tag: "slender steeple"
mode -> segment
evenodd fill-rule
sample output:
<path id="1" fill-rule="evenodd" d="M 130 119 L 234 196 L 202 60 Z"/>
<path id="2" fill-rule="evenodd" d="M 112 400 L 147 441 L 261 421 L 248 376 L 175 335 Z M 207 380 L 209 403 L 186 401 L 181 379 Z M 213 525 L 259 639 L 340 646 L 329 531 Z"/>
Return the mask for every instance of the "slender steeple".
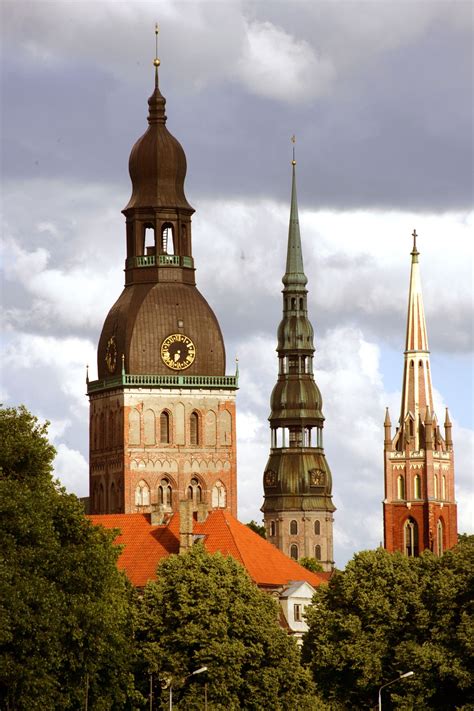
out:
<path id="1" fill-rule="evenodd" d="M 416 242 L 416 229 L 413 233 L 413 243 L 409 292 L 406 338 L 400 421 L 402 429 L 411 428 L 418 443 L 420 423 L 424 417 L 427 406 L 433 412 L 433 404 L 430 369 L 428 341 L 422 294 L 419 263 L 419 254 Z"/>
<path id="2" fill-rule="evenodd" d="M 316 557 L 327 571 L 333 566 L 333 549 L 332 528 L 334 507 L 331 496 L 332 479 L 323 448 L 323 429 L 322 398 L 313 376 L 314 333 L 307 313 L 307 279 L 304 270 L 298 214 L 296 183 L 296 161 L 293 153 L 291 202 L 288 238 L 286 269 L 283 279 L 283 316 L 278 329 L 278 342 L 279 376 L 271 396 L 270 428 L 271 432 L 271 451 L 264 475 L 265 500 L 262 508 L 269 540 L 288 555 L 297 558 L 305 556 Z"/>
<path id="3" fill-rule="evenodd" d="M 385 546 L 389 551 L 400 550 L 409 555 L 417 555 L 424 549 L 428 548 L 440 554 L 447 548 L 455 545 L 457 538 L 456 504 L 454 498 L 454 465 L 451 432 L 451 425 L 448 414 L 445 421 L 445 440 L 441 435 L 433 404 L 428 338 L 423 303 L 419 265 L 419 254 L 416 241 L 417 235 L 414 230 L 411 257 L 411 265 L 401 404 L 399 425 L 392 441 L 387 416 L 384 425 L 385 480 L 384 523 Z"/>

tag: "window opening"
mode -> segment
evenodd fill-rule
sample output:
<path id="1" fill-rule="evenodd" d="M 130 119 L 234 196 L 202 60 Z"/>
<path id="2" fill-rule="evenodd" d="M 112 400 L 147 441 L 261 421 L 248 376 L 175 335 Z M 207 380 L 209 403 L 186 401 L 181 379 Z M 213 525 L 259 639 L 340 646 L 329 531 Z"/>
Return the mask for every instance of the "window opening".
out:
<path id="1" fill-rule="evenodd" d="M 156 255 L 155 232 L 153 226 L 145 225 L 144 240 L 144 255 Z"/>
<path id="2" fill-rule="evenodd" d="M 276 534 L 276 526 L 275 521 L 271 521 L 270 524 L 270 536 L 274 537 Z"/>
<path id="3" fill-rule="evenodd" d="M 315 535 L 320 535 L 320 521 L 318 520 L 317 519 L 314 523 L 314 529 Z"/>
<path id="4" fill-rule="evenodd" d="M 292 520 L 290 523 L 290 535 L 297 535 L 298 533 L 298 524 L 296 520 Z"/>
<path id="5" fill-rule="evenodd" d="M 399 474 L 397 481 L 397 495 L 399 500 L 404 500 L 405 498 L 405 481 L 403 476 Z"/>
<path id="6" fill-rule="evenodd" d="M 161 249 L 163 254 L 174 255 L 174 240 L 173 227 L 171 223 L 164 223 L 161 229 Z"/>
<path id="7" fill-rule="evenodd" d="M 302 605 L 300 604 L 294 604 L 294 621 L 297 622 L 301 622 L 302 620 Z"/>
<path id="8" fill-rule="evenodd" d="M 190 416 L 190 445 L 199 445 L 199 418 L 197 412 L 192 412 Z"/>
<path id="9" fill-rule="evenodd" d="M 410 518 L 406 522 L 404 526 L 404 532 L 405 554 L 410 557 L 418 556 L 418 526 L 415 520 Z"/>
<path id="10" fill-rule="evenodd" d="M 315 548 L 315 557 L 317 561 L 321 560 L 321 547 L 320 545 L 316 545 Z"/>
<path id="11" fill-rule="evenodd" d="M 421 479 L 419 475 L 415 475 L 414 480 L 414 498 L 416 499 L 420 499 L 421 497 Z"/>
<path id="12" fill-rule="evenodd" d="M 296 544 L 292 544 L 290 548 L 290 557 L 295 560 L 298 560 L 298 547 Z"/>
<path id="13" fill-rule="evenodd" d="M 160 443 L 165 444 L 170 443 L 170 433 L 169 412 L 163 411 L 160 416 Z"/>

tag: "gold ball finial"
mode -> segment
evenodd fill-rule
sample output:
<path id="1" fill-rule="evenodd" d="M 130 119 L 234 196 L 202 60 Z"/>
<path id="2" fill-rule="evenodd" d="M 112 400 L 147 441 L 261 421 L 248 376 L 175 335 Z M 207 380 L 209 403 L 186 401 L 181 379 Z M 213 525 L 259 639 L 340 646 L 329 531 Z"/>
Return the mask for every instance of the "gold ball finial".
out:
<path id="1" fill-rule="evenodd" d="M 292 151 L 293 153 L 293 157 L 291 162 L 292 166 L 294 166 L 296 165 L 295 154 L 295 148 L 296 136 L 293 134 L 291 137 L 291 141 L 293 145 Z"/>
<path id="2" fill-rule="evenodd" d="M 160 65 L 160 60 L 159 58 L 155 58 L 153 61 L 153 65 L 156 67 L 159 67 Z"/>

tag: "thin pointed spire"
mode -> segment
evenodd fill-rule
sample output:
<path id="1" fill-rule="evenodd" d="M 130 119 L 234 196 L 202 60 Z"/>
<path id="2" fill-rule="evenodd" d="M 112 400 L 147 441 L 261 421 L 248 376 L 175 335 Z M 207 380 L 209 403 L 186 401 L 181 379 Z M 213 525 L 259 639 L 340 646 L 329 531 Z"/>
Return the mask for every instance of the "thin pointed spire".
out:
<path id="1" fill-rule="evenodd" d="M 386 407 L 386 410 L 384 424 L 386 426 L 391 426 L 391 423 L 389 411 L 389 407 Z"/>
<path id="2" fill-rule="evenodd" d="M 293 149 L 291 202 L 289 226 L 286 268 L 285 274 L 283 278 L 283 282 L 286 287 L 300 285 L 305 287 L 307 280 L 304 270 L 299 223 L 296 183 L 295 136 L 292 136 Z"/>
<path id="3" fill-rule="evenodd" d="M 155 25 L 155 57 L 153 61 L 153 64 L 155 68 L 155 86 L 153 94 L 148 100 L 149 110 L 148 121 L 150 124 L 166 122 L 165 108 L 166 100 L 162 95 L 159 88 L 159 78 L 158 69 L 161 63 L 158 54 L 158 43 L 159 27 L 157 23 Z"/>

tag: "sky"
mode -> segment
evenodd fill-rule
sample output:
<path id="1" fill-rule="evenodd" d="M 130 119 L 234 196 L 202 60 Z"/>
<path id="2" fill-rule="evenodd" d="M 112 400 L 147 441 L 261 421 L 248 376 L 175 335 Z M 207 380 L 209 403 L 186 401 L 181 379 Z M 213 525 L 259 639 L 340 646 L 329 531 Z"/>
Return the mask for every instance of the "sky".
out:
<path id="1" fill-rule="evenodd" d="M 223 331 L 230 375 L 239 357 L 240 387 L 237 400 L 239 519 L 261 521 L 262 477 L 269 451 L 269 398 L 277 376 L 276 331 L 281 316 L 291 180 L 291 135 L 296 134 L 297 180 L 302 244 L 309 291 L 309 315 L 316 333 L 315 376 L 323 397 L 326 456 L 333 475 L 335 558 L 340 567 L 357 551 L 378 546 L 382 540 L 383 418 L 388 405 L 394 425 L 399 414 L 412 233 L 416 227 L 431 359 L 436 413 L 442 418 L 447 404 L 453 421 L 459 530 L 474 532 L 473 479 L 474 431 L 473 400 L 473 3 L 438 0 L 359 1 L 355 0 L 208 1 L 2 0 L 2 99 L 2 285 L 3 327 L 1 401 L 6 405 L 26 404 L 40 418 L 50 420 L 50 434 L 57 451 L 55 472 L 67 489 L 83 496 L 88 494 L 88 404 L 85 385 L 86 363 L 96 378 L 96 348 L 103 321 L 122 290 L 126 227 L 121 213 L 131 193 L 127 162 L 132 145 L 146 128 L 147 100 L 153 89 L 154 25 L 159 22 L 160 87 L 167 100 L 168 127 L 183 145 L 188 161 L 186 196 L 194 208 L 193 244 L 198 286 L 215 311 Z"/>

